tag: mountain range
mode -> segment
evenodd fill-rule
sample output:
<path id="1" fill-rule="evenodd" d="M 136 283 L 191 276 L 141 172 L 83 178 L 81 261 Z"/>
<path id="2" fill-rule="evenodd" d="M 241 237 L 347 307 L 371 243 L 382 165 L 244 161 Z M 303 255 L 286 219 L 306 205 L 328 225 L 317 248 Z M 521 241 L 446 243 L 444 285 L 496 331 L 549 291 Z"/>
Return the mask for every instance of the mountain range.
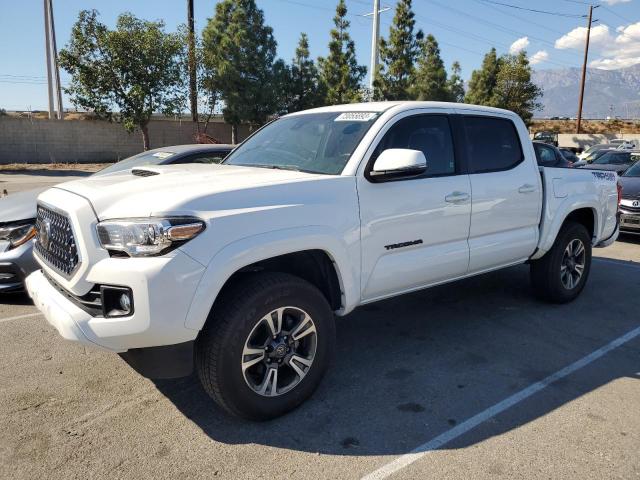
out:
<path id="1" fill-rule="evenodd" d="M 583 118 L 604 118 L 608 117 L 640 118 L 640 64 L 628 68 L 613 70 L 587 69 L 583 113 Z M 535 118 L 557 117 L 575 117 L 577 113 L 580 82 L 581 78 L 581 68 L 564 68 L 563 69 L 533 70 L 532 81 L 543 89 L 544 94 L 541 100 L 544 108 L 534 114 Z"/>

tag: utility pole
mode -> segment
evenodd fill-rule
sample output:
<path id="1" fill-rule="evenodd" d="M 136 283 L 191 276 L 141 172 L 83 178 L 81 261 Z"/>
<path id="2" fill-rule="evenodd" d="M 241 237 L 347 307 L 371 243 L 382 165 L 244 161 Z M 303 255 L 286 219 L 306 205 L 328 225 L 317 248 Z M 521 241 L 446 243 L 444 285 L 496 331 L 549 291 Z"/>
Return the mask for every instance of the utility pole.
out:
<path id="1" fill-rule="evenodd" d="M 55 82 L 57 102 L 58 109 L 57 118 L 61 121 L 64 117 L 64 112 L 62 100 L 61 87 L 59 71 L 57 49 L 54 18 L 52 0 L 49 0 L 49 12 L 50 26 L 51 42 Z"/>
<path id="2" fill-rule="evenodd" d="M 583 65 L 582 70 L 581 84 L 579 98 L 579 103 L 577 119 L 576 133 L 580 134 L 581 127 L 582 113 L 584 94 L 588 56 L 591 26 L 592 24 L 592 15 L 594 6 L 590 4 L 589 9 L 588 22 Z M 596 5 L 595 9 L 596 8 L 600 5 Z"/>
<path id="3" fill-rule="evenodd" d="M 369 88 L 373 97 L 373 94 L 375 74 L 379 61 L 378 51 L 379 49 L 380 6 L 380 0 L 374 0 L 373 15 L 372 38 L 371 52 Z"/>
<path id="4" fill-rule="evenodd" d="M 52 84 L 51 58 L 50 37 L 49 29 L 50 25 L 49 18 L 49 0 L 44 0 L 44 15 L 45 37 L 46 58 L 48 93 L 48 118 L 51 119 L 54 117 L 53 91 Z"/>
<path id="5" fill-rule="evenodd" d="M 190 105 L 193 123 L 195 122 L 197 131 L 199 131 L 198 115 L 197 108 L 197 87 L 196 64 L 195 39 L 194 20 L 194 4 L 193 0 L 187 0 L 188 20 L 188 56 L 189 78 L 190 100 Z"/>
<path id="6" fill-rule="evenodd" d="M 386 7 L 382 9 L 380 7 L 380 0 L 374 0 L 373 12 L 362 16 L 366 16 L 373 15 L 372 37 L 369 84 L 370 99 L 373 100 L 375 74 L 379 63 L 379 41 L 380 33 L 379 35 L 380 21 L 380 13 L 390 10 L 390 8 Z"/>

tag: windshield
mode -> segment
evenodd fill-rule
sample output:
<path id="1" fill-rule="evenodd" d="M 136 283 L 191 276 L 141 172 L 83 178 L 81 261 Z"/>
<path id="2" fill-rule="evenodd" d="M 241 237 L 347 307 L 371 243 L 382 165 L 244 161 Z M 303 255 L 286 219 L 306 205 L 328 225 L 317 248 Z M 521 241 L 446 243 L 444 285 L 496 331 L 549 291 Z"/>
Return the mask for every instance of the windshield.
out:
<path id="1" fill-rule="evenodd" d="M 332 112 L 330 113 L 313 113 L 281 118 L 264 127 L 244 142 L 225 159 L 224 164 L 231 165 L 252 166 L 265 168 L 288 169 L 305 172 L 336 175 L 341 173 L 352 154 L 365 134 L 378 117 L 378 113 L 366 112 Z"/>
<path id="2" fill-rule="evenodd" d="M 628 177 L 640 177 L 640 161 L 638 161 L 625 172 L 623 176 Z"/>
<path id="3" fill-rule="evenodd" d="M 120 161 L 101 170 L 97 173 L 104 174 L 127 170 L 136 167 L 148 165 L 158 165 L 164 163 L 170 157 L 175 155 L 175 152 L 165 151 L 146 151 Z"/>
<path id="4" fill-rule="evenodd" d="M 629 163 L 630 159 L 630 153 L 626 153 L 614 152 L 610 151 L 593 161 L 592 163 L 601 165 L 606 164 L 610 164 L 617 165 L 622 164 Z"/>

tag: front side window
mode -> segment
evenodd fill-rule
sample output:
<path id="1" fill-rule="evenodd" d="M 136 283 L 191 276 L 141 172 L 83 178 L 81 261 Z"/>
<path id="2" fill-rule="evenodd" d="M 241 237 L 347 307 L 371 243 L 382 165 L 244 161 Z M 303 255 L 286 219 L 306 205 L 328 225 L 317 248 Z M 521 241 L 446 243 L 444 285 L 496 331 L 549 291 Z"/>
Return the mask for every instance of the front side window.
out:
<path id="1" fill-rule="evenodd" d="M 224 164 L 267 168 L 286 169 L 315 173 L 336 175 L 341 173 L 366 132 L 377 119 L 380 114 L 372 112 L 332 112 L 328 113 L 312 113 L 280 118 L 266 126 L 240 145 L 225 159 Z"/>
<path id="2" fill-rule="evenodd" d="M 640 177 L 640 161 L 636 163 L 625 172 L 623 176 L 628 177 Z"/>
<path id="3" fill-rule="evenodd" d="M 424 153 L 427 163 L 426 176 L 450 175 L 455 173 L 455 157 L 451 131 L 447 115 L 417 115 L 402 119 L 392 126 L 377 146 L 370 162 L 371 168 L 377 157 L 386 149 L 405 149 L 418 150 Z"/>
<path id="4" fill-rule="evenodd" d="M 512 121 L 502 118 L 493 117 L 465 116 L 464 120 L 467 150 L 472 173 L 480 173 L 505 170 L 511 169 L 520 163 L 524 158 L 516 129 Z"/>

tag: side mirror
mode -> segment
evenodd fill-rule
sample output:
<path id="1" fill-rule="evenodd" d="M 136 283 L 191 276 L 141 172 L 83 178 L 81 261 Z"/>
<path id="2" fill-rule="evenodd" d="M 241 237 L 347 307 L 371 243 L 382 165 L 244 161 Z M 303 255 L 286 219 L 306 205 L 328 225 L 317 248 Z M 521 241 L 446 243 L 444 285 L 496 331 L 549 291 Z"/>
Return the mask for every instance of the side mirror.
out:
<path id="1" fill-rule="evenodd" d="M 370 173 L 372 181 L 383 181 L 414 177 L 423 174 L 427 169 L 427 162 L 424 153 L 418 150 L 404 149 L 387 149 L 382 152 L 374 163 L 373 169 Z"/>

